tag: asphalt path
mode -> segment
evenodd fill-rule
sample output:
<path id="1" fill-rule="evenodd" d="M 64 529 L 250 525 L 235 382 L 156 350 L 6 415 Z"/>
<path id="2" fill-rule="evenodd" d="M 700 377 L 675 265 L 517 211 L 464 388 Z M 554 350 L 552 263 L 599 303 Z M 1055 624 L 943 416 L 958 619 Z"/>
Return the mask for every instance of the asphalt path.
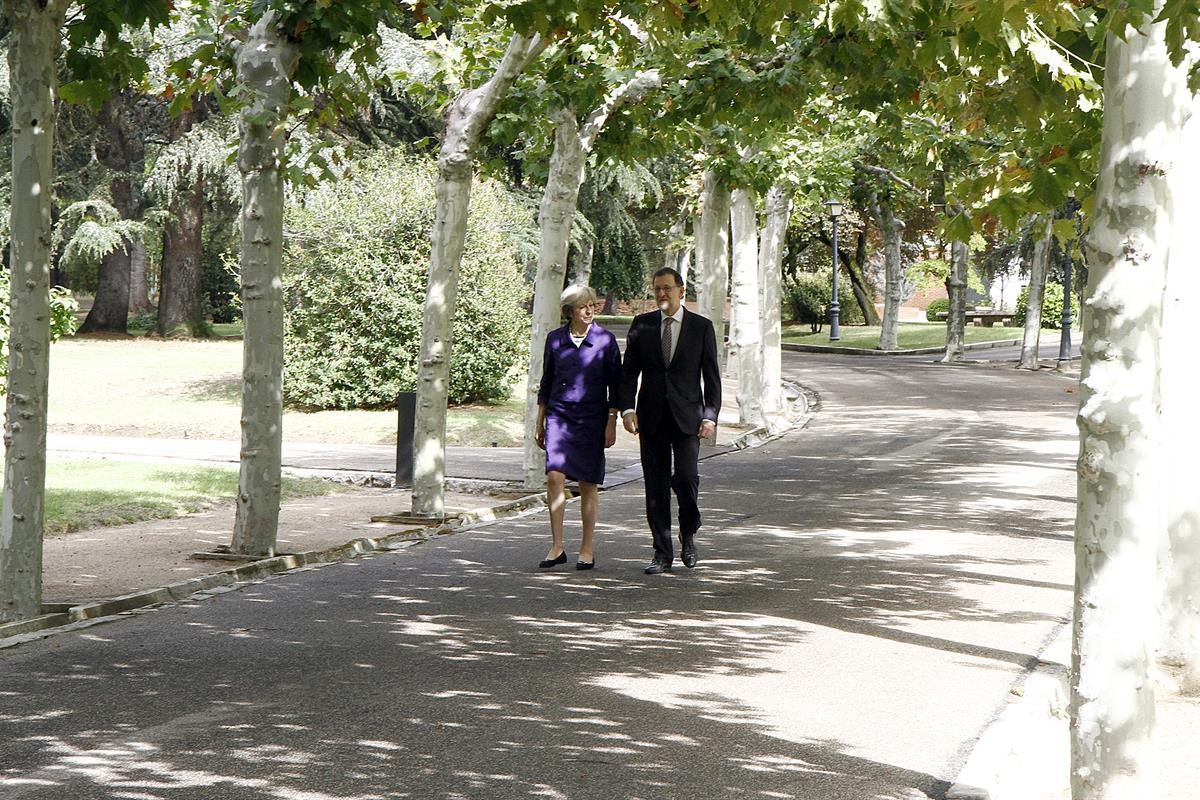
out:
<path id="1" fill-rule="evenodd" d="M 153 609 L 0 651 L 0 799 L 363 800 L 370 798 L 811 798 L 815 800 L 905 800 L 943 797 L 977 738 L 1070 611 L 1074 386 L 1058 374 L 789 353 L 785 372 L 813 391 L 820 402 L 808 426 L 762 447 L 702 461 L 700 567 L 654 578 L 640 573 L 650 554 L 639 482 L 603 494 L 596 570 L 537 572 L 548 538 L 544 514 L 505 521 L 399 552 L 305 570 L 205 599 Z M 568 549 L 577 546 L 577 506 L 568 508 Z"/>

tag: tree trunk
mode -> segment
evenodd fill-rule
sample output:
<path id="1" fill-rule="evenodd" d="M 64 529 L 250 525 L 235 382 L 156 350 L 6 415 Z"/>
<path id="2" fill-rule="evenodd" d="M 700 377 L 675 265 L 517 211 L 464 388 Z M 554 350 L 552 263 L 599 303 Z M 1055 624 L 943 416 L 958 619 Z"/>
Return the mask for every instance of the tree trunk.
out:
<path id="1" fill-rule="evenodd" d="M 565 278 L 571 225 L 578 207 L 578 196 L 585 176 L 586 160 L 609 117 L 616 108 L 639 97 L 647 89 L 660 83 L 657 71 L 648 71 L 621 85 L 593 110 L 580 128 L 573 108 L 556 109 L 550 113 L 556 125 L 555 142 L 550 162 L 546 188 L 539 209 L 540 244 L 533 311 L 527 397 L 525 406 L 524 481 L 525 488 L 542 488 L 545 484 L 545 452 L 536 446 L 535 432 L 538 415 L 537 397 L 543 370 L 544 347 L 548 333 L 560 323 L 560 296 Z"/>
<path id="2" fill-rule="evenodd" d="M 786 186 L 776 184 L 770 188 L 765 202 L 764 223 L 760 238 L 759 267 L 760 299 L 759 311 L 762 322 L 763 381 L 763 411 L 768 424 L 777 424 L 784 409 L 782 386 L 781 309 L 781 281 L 783 254 L 786 243 L 786 234 L 792 207 L 791 192 Z"/>
<path id="3" fill-rule="evenodd" d="M 243 555 L 269 556 L 275 553 L 281 485 L 283 332 L 282 277 L 281 273 L 284 195 L 282 164 L 285 142 L 283 123 L 292 91 L 292 76 L 299 60 L 299 49 L 276 29 L 274 12 L 267 11 L 251 28 L 246 42 L 236 50 L 237 79 L 252 92 L 252 100 L 240 114 L 238 164 L 243 184 L 241 269 L 244 330 L 240 476 L 232 550 Z"/>
<path id="4" fill-rule="evenodd" d="M 136 219 L 141 213 L 140 188 L 130 176 L 142 172 L 144 157 L 144 143 L 141 135 L 135 132 L 127 119 L 129 96 L 122 91 L 105 103 L 100 112 L 103 134 L 95 149 L 99 161 L 116 175 L 110 182 L 113 204 L 123 219 Z M 107 254 L 102 260 L 99 270 L 99 283 L 93 306 L 80 328 L 79 333 L 109 332 L 127 334 L 130 307 L 132 274 L 132 242 L 126 241 L 123 246 Z"/>
<path id="5" fill-rule="evenodd" d="M 852 290 L 866 324 L 872 326 L 880 324 L 879 317 L 875 311 L 872 297 L 863 277 L 862 266 L 865 262 L 866 254 L 866 231 L 859 233 L 855 259 L 851 259 L 847 253 L 840 248 L 834 256 L 843 264 L 850 279 Z M 817 237 L 832 251 L 832 239 L 822 231 Z"/>
<path id="6" fill-rule="evenodd" d="M 481 135 L 494 116 L 498 106 L 522 71 L 540 54 L 548 42 L 540 37 L 513 36 L 495 74 L 483 86 L 461 92 L 447 109 L 444 138 L 439 155 L 431 255 L 423 321 L 418 377 L 414 449 L 415 453 L 412 512 L 437 518 L 444 516 L 445 434 L 453 321 L 456 308 L 459 270 L 464 246 L 474 160 Z"/>
<path id="7" fill-rule="evenodd" d="M 149 298 L 149 284 L 147 274 L 147 253 L 145 243 L 140 239 L 130 242 L 130 311 L 147 311 L 153 308 Z"/>
<path id="8" fill-rule="evenodd" d="M 1026 315 L 1021 355 L 1018 368 L 1033 370 L 1039 369 L 1038 355 L 1045 285 L 1052 249 L 1052 235 L 1053 215 L 1048 214 L 1042 219 L 1035 220 L 1033 227 L 1035 235 L 1044 222 L 1043 234 L 1035 243 L 1030 272 L 1030 281 L 1026 309 Z"/>
<path id="9" fill-rule="evenodd" d="M 1166 24 L 1150 25 L 1148 21 L 1125 41 L 1110 34 L 1107 43 L 1103 129 L 1094 220 L 1089 244 L 1091 251 L 1080 391 L 1080 439 L 1075 536 L 1076 569 L 1071 683 L 1072 793 L 1074 800 L 1137 800 L 1158 797 L 1154 769 L 1154 656 L 1156 555 L 1166 524 L 1158 349 L 1172 212 L 1170 175 L 1189 102 L 1184 69 L 1172 67 L 1164 44 Z"/>
<path id="10" fill-rule="evenodd" d="M 5 431 L 5 464 L 0 541 L 0 623 L 29 618 L 40 615 L 42 592 L 42 546 L 46 455 L 46 420 L 50 333 L 49 269 L 51 258 L 51 192 L 43 189 L 54 185 L 53 142 L 55 123 L 56 60 L 66 4 L 57 0 L 6 0 L 4 10 L 10 29 L 8 48 L 12 132 L 10 238 L 11 296 Z"/>
<path id="11" fill-rule="evenodd" d="M 970 251 L 968 242 L 954 241 L 951 245 L 950 270 L 946 282 L 949 304 L 947 319 L 947 342 L 943 363 L 962 362 L 965 357 L 965 315 Z M 962 207 L 954 207 L 950 212 L 953 216 L 962 213 Z"/>
<path id="12" fill-rule="evenodd" d="M 1160 341 L 1162 412 L 1166 464 L 1189 465 L 1200 450 L 1200 426 L 1196 425 L 1194 410 L 1200 387 L 1191 340 L 1200 305 L 1200 272 L 1194 267 L 1200 260 L 1200 228 L 1191 223 L 1200 218 L 1200 116 L 1194 116 L 1188 121 L 1170 182 L 1175 220 L 1188 222 L 1174 225 L 1164 299 L 1163 329 Z M 1200 493 L 1196 492 L 1195 469 L 1171 469 L 1167 478 L 1167 547 L 1160 564 L 1162 635 L 1160 658 L 1182 670 L 1180 687 L 1186 694 L 1200 694 Z"/>
<path id="13" fill-rule="evenodd" d="M 203 293 L 203 261 L 204 181 L 199 179 L 190 189 L 177 195 L 173 204 L 172 217 L 164 227 L 161 278 L 156 333 L 164 337 L 205 337 L 209 331 L 204 312 Z"/>
<path id="14" fill-rule="evenodd" d="M 690 249 L 686 247 L 675 248 L 670 243 L 682 238 L 686 232 L 687 218 L 682 216 L 673 223 L 669 230 L 668 237 L 669 241 L 664 253 L 664 267 L 674 269 L 679 272 L 686 287 L 688 280 L 688 274 L 690 266 Z"/>
<path id="15" fill-rule="evenodd" d="M 730 194 L 724 183 L 715 173 L 709 171 L 704 174 L 704 184 L 700 228 L 696 237 L 697 303 L 700 314 L 710 319 L 713 324 L 716 334 L 719 365 L 723 374 L 725 359 L 725 310 L 728 287 L 729 264 L 728 259 L 730 207 Z"/>
<path id="16" fill-rule="evenodd" d="M 733 242 L 733 304 L 735 311 L 730 332 L 731 350 L 736 353 L 739 415 L 742 424 L 760 426 L 765 424 L 763 404 L 763 351 L 758 230 L 755 196 L 751 190 L 737 189 L 731 193 L 731 234 Z"/>
<path id="17" fill-rule="evenodd" d="M 595 239 L 588 238 L 581 246 L 575 260 L 575 271 L 573 282 L 578 285 L 589 285 L 591 280 L 592 265 L 594 257 Z"/>
<path id="18" fill-rule="evenodd" d="M 905 226 L 895 215 L 890 198 L 880 199 L 878 192 L 873 191 L 869 194 L 872 210 L 884 238 L 885 274 L 884 311 L 881 322 L 881 331 L 878 349 L 885 350 L 898 350 L 899 309 L 902 301 L 903 281 L 904 276 L 901 255 L 901 247 L 902 237 Z"/>
<path id="19" fill-rule="evenodd" d="M 537 397 L 543 373 L 545 344 L 548 333 L 562 323 L 559 301 L 565 277 L 570 231 L 584 174 L 586 159 L 574 110 L 567 108 L 552 111 L 551 116 L 556 125 L 554 146 L 550 161 L 546 187 L 539 209 L 540 245 L 534 295 L 525 416 L 524 459 L 524 486 L 531 489 L 544 487 L 545 483 L 545 452 L 537 446 L 535 437 L 538 414 Z"/>

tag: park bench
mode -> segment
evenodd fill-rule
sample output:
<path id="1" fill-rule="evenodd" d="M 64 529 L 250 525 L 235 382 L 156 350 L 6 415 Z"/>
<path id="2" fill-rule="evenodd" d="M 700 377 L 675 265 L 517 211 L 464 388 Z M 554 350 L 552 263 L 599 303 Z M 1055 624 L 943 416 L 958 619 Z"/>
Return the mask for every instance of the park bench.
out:
<path id="1" fill-rule="evenodd" d="M 988 310 L 977 310 L 975 311 L 966 311 L 964 315 L 967 324 L 984 327 L 991 327 L 998 322 L 1003 326 L 1011 327 L 1015 325 L 1015 312 L 1003 312 Z M 948 318 L 948 312 L 937 312 L 937 318 L 943 321 Z"/>

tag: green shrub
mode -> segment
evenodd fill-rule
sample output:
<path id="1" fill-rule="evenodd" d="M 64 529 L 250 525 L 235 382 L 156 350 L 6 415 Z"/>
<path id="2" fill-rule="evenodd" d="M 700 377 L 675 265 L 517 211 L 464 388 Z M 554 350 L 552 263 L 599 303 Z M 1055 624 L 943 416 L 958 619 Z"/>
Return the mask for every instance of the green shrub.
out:
<path id="1" fill-rule="evenodd" d="M 302 204 L 288 209 L 285 262 L 286 334 L 285 397 L 291 405 L 316 409 L 380 408 L 392 405 L 398 392 L 415 390 L 434 205 L 436 166 L 431 159 L 391 152 L 377 155 L 357 165 L 351 175 L 308 193 Z M 514 369 L 527 355 L 529 321 L 524 306 L 530 294 L 519 259 L 531 235 L 532 209 L 494 182 L 477 180 L 472 193 L 466 244 L 460 274 L 449 387 L 450 402 L 490 401 L 508 398 Z"/>
<path id="2" fill-rule="evenodd" d="M 950 306 L 950 302 L 948 298 L 938 298 L 931 301 L 927 307 L 926 312 L 926 317 L 928 321 L 935 322 L 944 320 L 938 316 L 941 312 L 948 314 Z"/>
<path id="3" fill-rule="evenodd" d="M 52 342 L 74 333 L 77 327 L 76 313 L 79 307 L 70 290 L 56 286 L 50 289 L 50 334 Z M 10 273 L 6 270 L 0 270 L 0 377 L 6 378 L 8 373 L 8 343 L 10 331 Z M 0 383 L 0 394 L 6 390 L 4 384 Z"/>
<path id="4" fill-rule="evenodd" d="M 1048 281 L 1045 285 L 1041 321 L 1041 328 L 1048 329 L 1060 329 L 1064 297 L 1063 288 L 1060 283 Z M 1018 326 L 1025 326 L 1028 301 L 1029 287 L 1027 286 L 1020 291 L 1016 303 L 1015 321 Z"/>
<path id="5" fill-rule="evenodd" d="M 808 273 L 802 272 L 786 279 L 784 285 L 785 300 L 794 321 L 809 324 L 812 331 L 819 331 L 829 318 L 829 307 L 832 297 L 832 276 L 829 270 Z M 839 324 L 862 324 L 864 320 L 849 283 L 839 280 Z"/>

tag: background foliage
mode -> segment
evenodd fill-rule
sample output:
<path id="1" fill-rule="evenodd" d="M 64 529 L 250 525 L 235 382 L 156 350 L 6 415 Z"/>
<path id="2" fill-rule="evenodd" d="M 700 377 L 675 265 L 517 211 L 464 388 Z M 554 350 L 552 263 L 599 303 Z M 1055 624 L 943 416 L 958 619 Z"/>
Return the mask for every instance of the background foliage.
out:
<path id="1" fill-rule="evenodd" d="M 355 165 L 344 179 L 311 191 L 288 211 L 285 262 L 286 331 L 285 396 L 289 404 L 316 409 L 379 408 L 394 404 L 397 393 L 415 388 L 433 217 L 436 165 L 432 159 L 394 150 L 381 152 Z M 473 191 L 460 283 L 450 375 L 450 400 L 455 403 L 507 399 L 515 366 L 522 361 L 528 347 L 528 316 L 524 306 L 531 291 L 524 277 L 524 262 L 536 252 L 532 204 L 491 181 L 478 181 Z"/>

